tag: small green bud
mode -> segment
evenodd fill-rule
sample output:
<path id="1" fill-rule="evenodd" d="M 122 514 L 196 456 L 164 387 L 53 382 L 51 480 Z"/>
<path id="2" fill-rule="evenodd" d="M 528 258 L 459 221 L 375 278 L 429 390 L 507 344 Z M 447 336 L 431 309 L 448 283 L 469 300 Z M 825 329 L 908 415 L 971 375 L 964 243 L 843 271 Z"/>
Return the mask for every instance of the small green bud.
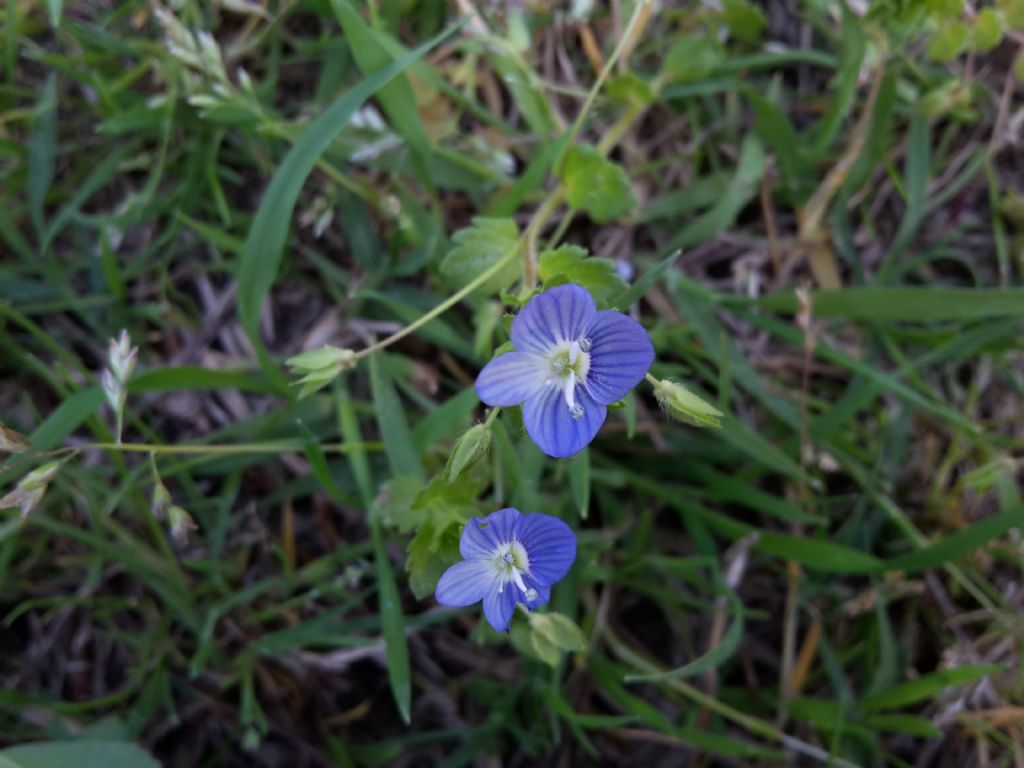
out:
<path id="1" fill-rule="evenodd" d="M 57 473 L 63 462 L 58 460 L 42 465 L 23 477 L 13 491 L 0 498 L 0 509 L 18 508 L 23 519 L 36 508 L 44 496 L 50 482 Z"/>
<path id="2" fill-rule="evenodd" d="M 167 513 L 173 503 L 172 497 L 165 485 L 161 482 L 157 482 L 153 489 L 151 505 L 153 515 L 158 519 L 162 519 Z"/>
<path id="3" fill-rule="evenodd" d="M 357 361 L 355 353 L 351 350 L 328 346 L 319 349 L 311 350 L 288 359 L 287 364 L 291 369 L 293 375 L 302 376 L 292 384 L 301 387 L 299 398 L 303 398 L 327 385 L 342 373 L 355 367 Z"/>
<path id="4" fill-rule="evenodd" d="M 170 528 L 171 537 L 180 545 L 187 544 L 188 532 L 197 528 L 196 524 L 189 514 L 181 506 L 173 505 L 167 510 L 167 516 Z"/>
<path id="5" fill-rule="evenodd" d="M 49 462 L 36 468 L 22 479 L 17 488 L 28 490 L 45 489 L 62 465 L 64 461 L 59 460 Z"/>
<path id="6" fill-rule="evenodd" d="M 447 482 L 454 482 L 463 472 L 471 467 L 487 454 L 491 441 L 491 427 L 486 424 L 479 424 L 472 427 L 457 440 L 445 468 Z"/>
<path id="7" fill-rule="evenodd" d="M 657 381 L 654 387 L 654 391 L 656 398 L 663 409 L 674 418 L 684 423 L 699 427 L 720 427 L 720 421 L 723 413 L 700 397 L 694 394 L 681 385 L 666 379 Z"/>

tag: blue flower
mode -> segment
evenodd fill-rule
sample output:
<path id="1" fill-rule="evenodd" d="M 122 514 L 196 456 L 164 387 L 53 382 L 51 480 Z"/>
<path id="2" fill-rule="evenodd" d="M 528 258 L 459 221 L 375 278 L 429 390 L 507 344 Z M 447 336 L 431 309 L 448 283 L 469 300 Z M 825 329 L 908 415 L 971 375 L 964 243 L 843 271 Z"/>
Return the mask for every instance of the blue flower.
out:
<path id="1" fill-rule="evenodd" d="M 532 298 L 516 317 L 511 325 L 511 338 L 515 351 L 501 355 L 486 365 L 475 382 L 479 398 L 490 406 L 511 406 L 523 404 L 523 419 L 528 434 L 543 452 L 555 458 L 572 456 L 591 442 L 606 419 L 608 405 L 621 399 L 644 378 L 654 358 L 653 345 L 641 324 L 614 310 L 597 311 L 590 293 L 576 284 L 558 286 Z"/>
<path id="2" fill-rule="evenodd" d="M 443 605 L 454 607 L 468 606 L 482 600 L 486 618 L 497 631 L 507 631 L 516 605 L 522 602 L 530 611 L 548 602 L 552 585 L 564 577 L 574 561 L 576 553 L 576 538 L 570 527 L 561 520 L 541 513 L 522 515 L 515 508 L 504 508 L 484 518 L 472 518 L 467 524 L 460 538 L 460 551 L 464 560 L 450 567 L 440 578 L 435 594 L 437 601 Z"/>

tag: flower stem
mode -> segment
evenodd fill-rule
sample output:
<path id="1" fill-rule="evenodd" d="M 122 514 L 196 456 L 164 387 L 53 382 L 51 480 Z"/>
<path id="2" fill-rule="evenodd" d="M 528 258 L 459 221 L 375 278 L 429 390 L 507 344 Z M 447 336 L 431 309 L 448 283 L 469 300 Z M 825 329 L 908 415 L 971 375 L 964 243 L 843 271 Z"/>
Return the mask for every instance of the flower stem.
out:
<path id="1" fill-rule="evenodd" d="M 515 258 L 522 245 L 518 243 L 510 249 L 495 263 L 476 277 L 453 295 L 416 320 L 390 336 L 355 353 L 355 358 L 360 359 L 389 346 L 402 339 L 445 312 L 502 270 Z"/>

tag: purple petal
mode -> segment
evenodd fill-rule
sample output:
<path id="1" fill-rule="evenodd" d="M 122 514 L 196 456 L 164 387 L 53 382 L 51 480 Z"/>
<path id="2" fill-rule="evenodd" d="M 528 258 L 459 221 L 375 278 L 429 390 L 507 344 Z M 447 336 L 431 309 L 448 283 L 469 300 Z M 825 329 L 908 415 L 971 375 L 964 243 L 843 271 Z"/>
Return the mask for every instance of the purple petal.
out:
<path id="1" fill-rule="evenodd" d="M 501 355 L 490 361 L 483 369 L 476 380 L 475 387 L 481 401 L 491 406 L 511 406 L 518 405 L 533 396 L 544 384 L 545 379 L 548 375 L 548 362 L 543 358 L 529 352 L 512 352 Z"/>
<path id="2" fill-rule="evenodd" d="M 621 399 L 643 379 L 654 358 L 654 350 L 647 332 L 639 323 L 619 312 L 605 310 L 597 313 L 588 335 L 591 342 L 590 366 L 586 376 L 586 386 L 596 401 L 605 404 L 610 404 Z"/>
<path id="3" fill-rule="evenodd" d="M 607 410 L 605 405 L 598 403 L 581 387 L 576 387 L 576 403 L 584 408 L 582 418 L 574 418 L 570 412 L 561 388 L 551 386 L 546 388 L 525 403 L 523 407 L 523 419 L 527 432 L 536 445 L 546 454 L 555 458 L 562 458 L 576 454 L 591 442 L 605 421 Z"/>
<path id="4" fill-rule="evenodd" d="M 517 522 L 515 535 L 526 551 L 529 561 L 529 573 L 538 584 L 551 585 L 563 578 L 573 564 L 576 554 L 576 536 L 570 527 L 560 519 L 541 513 L 523 515 Z"/>
<path id="5" fill-rule="evenodd" d="M 460 552 L 465 559 L 472 560 L 492 557 L 499 546 L 512 540 L 515 522 L 520 518 L 520 512 L 513 508 L 504 508 L 493 513 L 484 518 L 472 518 L 467 522 L 460 539 Z"/>
<path id="6" fill-rule="evenodd" d="M 485 561 L 471 560 L 457 563 L 449 568 L 442 574 L 435 591 L 435 596 L 438 603 L 452 607 L 461 607 L 471 605 L 485 598 L 496 579 L 492 565 Z"/>
<path id="7" fill-rule="evenodd" d="M 555 287 L 532 298 L 514 319 L 511 328 L 511 338 L 517 351 L 544 355 L 560 343 L 580 338 L 592 323 L 596 313 L 595 303 L 589 292 L 577 285 L 570 284 Z"/>
<path id="8" fill-rule="evenodd" d="M 500 581 L 496 580 L 491 586 L 483 601 L 484 612 L 487 619 L 494 629 L 500 632 L 507 632 L 516 604 L 517 587 L 512 583 L 505 584 L 504 589 L 500 591 Z"/>

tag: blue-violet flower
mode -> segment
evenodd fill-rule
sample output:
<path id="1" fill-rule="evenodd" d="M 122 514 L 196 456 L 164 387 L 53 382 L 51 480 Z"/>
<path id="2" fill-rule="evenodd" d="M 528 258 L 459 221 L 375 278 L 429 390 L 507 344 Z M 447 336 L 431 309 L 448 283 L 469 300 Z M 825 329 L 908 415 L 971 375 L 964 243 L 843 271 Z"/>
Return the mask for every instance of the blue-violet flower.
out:
<path id="1" fill-rule="evenodd" d="M 515 351 L 498 356 L 484 367 L 475 383 L 480 400 L 491 406 L 523 405 L 523 419 L 528 434 L 543 452 L 555 458 L 572 456 L 591 442 L 606 419 L 608 405 L 621 399 L 644 378 L 655 356 L 647 331 L 637 322 L 621 313 L 609 310 L 597 311 L 592 295 L 580 286 L 567 283 L 533 297 L 512 321 L 511 338 Z"/>
<path id="2" fill-rule="evenodd" d="M 523 515 L 515 508 L 504 508 L 484 518 L 471 518 L 460 537 L 460 552 L 464 560 L 450 567 L 441 577 L 435 591 L 436 600 L 443 605 L 454 607 L 468 606 L 482 600 L 486 618 L 496 631 L 507 632 L 516 604 L 523 603 L 530 611 L 548 602 L 552 585 L 564 577 L 574 561 L 576 553 L 576 538 L 570 527 L 557 518 L 541 513 Z"/>

